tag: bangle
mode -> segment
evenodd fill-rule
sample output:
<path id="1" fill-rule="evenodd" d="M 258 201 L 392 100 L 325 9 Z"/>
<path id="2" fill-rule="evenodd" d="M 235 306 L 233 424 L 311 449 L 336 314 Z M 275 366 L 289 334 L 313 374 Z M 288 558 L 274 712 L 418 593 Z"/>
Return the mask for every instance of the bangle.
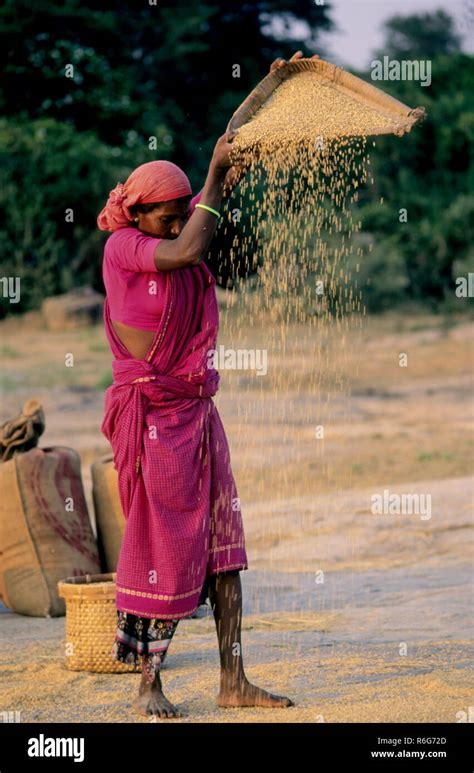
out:
<path id="1" fill-rule="evenodd" d="M 222 219 L 222 215 L 216 210 L 204 204 L 197 203 L 194 207 L 199 207 L 204 209 L 210 212 L 216 216 L 217 218 Z"/>

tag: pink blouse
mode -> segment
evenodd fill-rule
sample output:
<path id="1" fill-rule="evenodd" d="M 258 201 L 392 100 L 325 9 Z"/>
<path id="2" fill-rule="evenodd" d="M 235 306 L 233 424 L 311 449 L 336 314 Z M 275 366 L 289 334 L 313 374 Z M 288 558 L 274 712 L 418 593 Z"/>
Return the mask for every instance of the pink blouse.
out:
<path id="1" fill-rule="evenodd" d="M 163 311 L 166 272 L 159 271 L 154 264 L 154 255 L 156 247 L 161 239 L 145 235 L 138 229 L 132 226 L 119 229 L 110 235 L 105 245 L 102 274 L 110 309 L 110 317 L 112 321 L 118 321 L 129 326 L 147 330 L 156 330 Z M 190 201 L 190 216 L 201 197 L 202 190 Z"/>

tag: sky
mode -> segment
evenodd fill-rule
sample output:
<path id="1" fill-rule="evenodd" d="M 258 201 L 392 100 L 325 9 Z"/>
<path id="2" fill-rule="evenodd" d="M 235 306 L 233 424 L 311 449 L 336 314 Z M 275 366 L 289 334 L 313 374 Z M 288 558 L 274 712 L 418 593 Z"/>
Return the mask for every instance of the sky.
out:
<path id="1" fill-rule="evenodd" d="M 439 0 L 331 0 L 331 17 L 339 29 L 327 35 L 322 35 L 320 39 L 325 45 L 327 59 L 337 64 L 363 70 L 369 67 L 373 51 L 382 45 L 384 37 L 381 28 L 383 21 L 393 15 L 405 15 L 430 12 L 443 9 L 455 18 L 458 32 L 464 36 L 462 47 L 465 52 L 474 53 L 474 0 L 450 0 L 444 3 Z"/>

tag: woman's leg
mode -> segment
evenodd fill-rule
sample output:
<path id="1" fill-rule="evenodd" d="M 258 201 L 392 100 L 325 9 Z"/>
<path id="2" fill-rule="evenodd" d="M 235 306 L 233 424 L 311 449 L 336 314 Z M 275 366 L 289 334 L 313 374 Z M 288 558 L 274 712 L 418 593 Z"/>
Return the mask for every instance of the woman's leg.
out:
<path id="1" fill-rule="evenodd" d="M 293 701 L 288 698 L 271 694 L 249 682 L 245 675 L 243 665 L 241 638 L 242 592 L 239 570 L 212 575 L 209 579 L 209 597 L 216 625 L 219 647 L 221 671 L 220 690 L 217 701 L 218 705 L 222 707 L 255 706 L 275 708 L 294 705 Z"/>
<path id="2" fill-rule="evenodd" d="M 170 621 L 154 621 L 152 634 L 153 640 L 148 646 L 152 651 L 142 655 L 142 673 L 138 696 L 133 703 L 134 708 L 141 714 L 145 716 L 174 717 L 182 716 L 173 704 L 164 695 L 160 676 L 161 666 L 178 624 L 179 620 Z"/>
<path id="3" fill-rule="evenodd" d="M 154 682 L 156 674 L 160 672 L 173 636 L 176 630 L 179 620 L 174 621 L 153 621 L 159 624 L 159 629 L 153 631 L 153 642 L 148 644 L 148 653 L 141 655 L 142 665 L 142 672 L 145 676 L 148 682 Z"/>
<path id="4" fill-rule="evenodd" d="M 128 664 L 141 664 L 142 670 L 142 676 L 138 696 L 132 704 L 142 715 L 175 716 L 181 716 L 163 694 L 160 676 L 160 669 L 178 624 L 178 620 L 169 620 L 149 619 L 117 610 L 118 619 L 115 643 L 111 654 L 115 659 Z"/>

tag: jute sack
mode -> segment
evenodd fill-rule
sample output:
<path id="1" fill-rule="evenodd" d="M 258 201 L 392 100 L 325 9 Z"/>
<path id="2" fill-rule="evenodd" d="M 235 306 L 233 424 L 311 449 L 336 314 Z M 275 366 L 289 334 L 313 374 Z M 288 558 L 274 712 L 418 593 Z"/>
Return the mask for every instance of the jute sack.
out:
<path id="1" fill-rule="evenodd" d="M 58 446 L 47 448 L 34 448 L 24 453 L 16 453 L 12 459 L 0 464 L 0 549 L 1 553 L 0 572 L 4 604 L 15 612 L 26 615 L 55 617 L 65 615 L 65 601 L 58 595 L 57 583 L 64 578 L 100 572 L 99 554 L 90 521 L 83 488 L 79 455 L 71 448 Z"/>
<path id="2" fill-rule="evenodd" d="M 109 454 L 94 462 L 91 466 L 92 490 L 96 521 L 97 539 L 104 569 L 107 573 L 115 572 L 119 556 L 121 544 L 126 524 L 119 496 L 118 479 L 118 473 L 114 466 L 113 455 Z"/>

